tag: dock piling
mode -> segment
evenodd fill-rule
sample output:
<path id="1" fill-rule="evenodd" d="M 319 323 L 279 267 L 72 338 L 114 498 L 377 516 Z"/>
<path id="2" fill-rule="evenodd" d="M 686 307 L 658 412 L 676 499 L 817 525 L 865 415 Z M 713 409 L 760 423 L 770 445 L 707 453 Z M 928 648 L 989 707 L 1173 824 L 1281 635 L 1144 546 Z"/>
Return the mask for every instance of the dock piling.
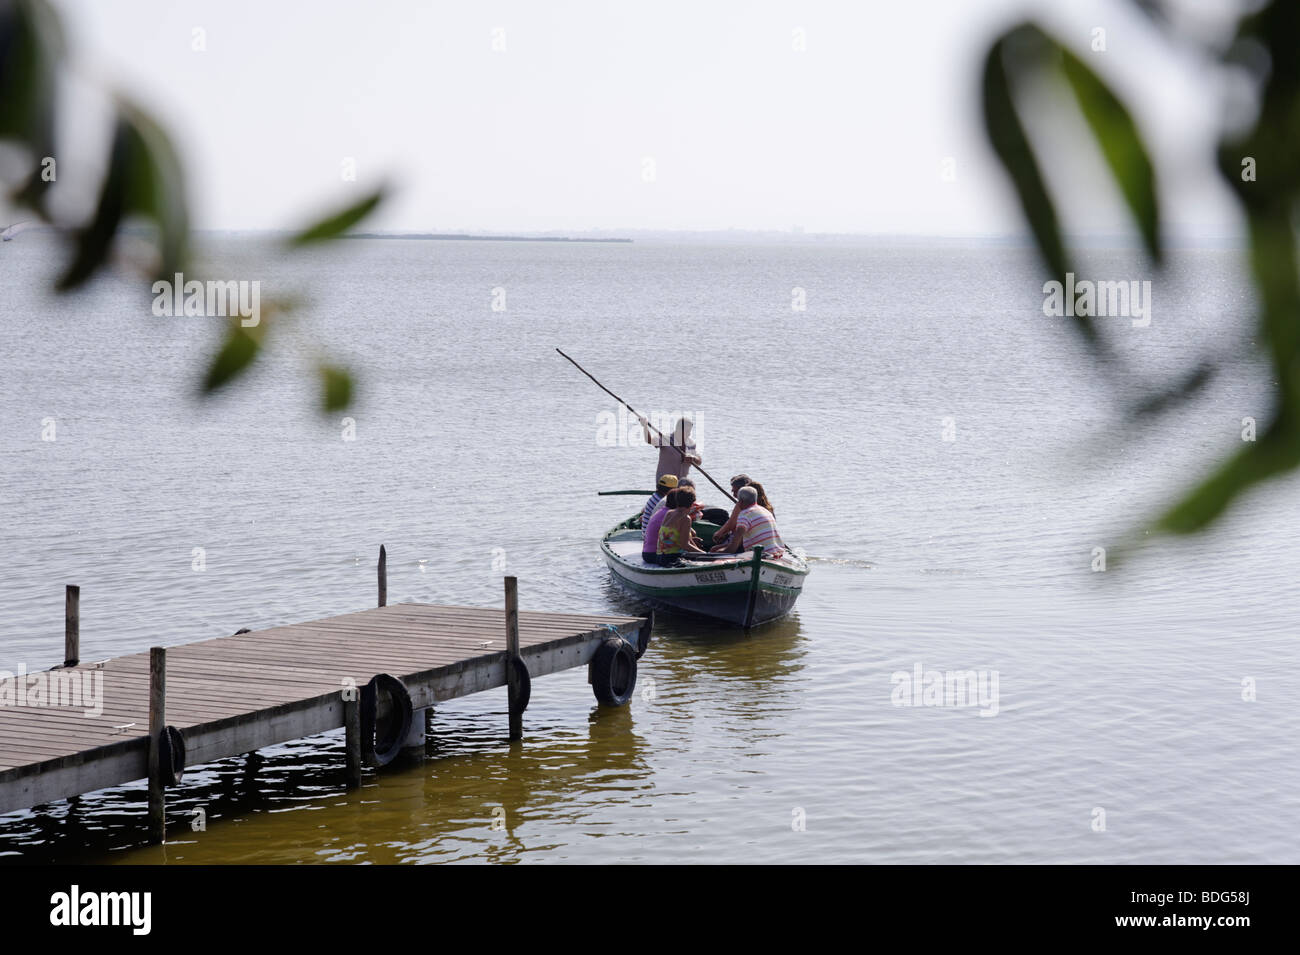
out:
<path id="1" fill-rule="evenodd" d="M 387 603 L 387 583 L 386 560 L 386 550 L 385 546 L 381 544 L 378 562 L 378 607 L 384 607 Z"/>
<path id="2" fill-rule="evenodd" d="M 67 585 L 65 599 L 65 654 L 64 667 L 75 667 L 79 662 L 79 585 Z"/>
<path id="3" fill-rule="evenodd" d="M 164 648 L 154 647 L 150 649 L 149 672 L 149 686 L 150 690 L 149 709 L 148 798 L 149 839 L 151 843 L 158 844 L 165 840 L 165 792 L 161 766 L 161 737 L 166 725 L 165 702 L 166 662 L 166 652 Z"/>
<path id="4" fill-rule="evenodd" d="M 505 613 L 507 650 L 506 667 L 508 694 L 509 726 L 509 740 L 514 741 L 522 738 L 522 709 L 519 705 L 521 688 L 518 668 L 515 662 L 519 657 L 519 632 L 518 609 L 517 578 L 513 576 L 505 576 Z"/>
<path id="5" fill-rule="evenodd" d="M 346 761 L 346 786 L 350 789 L 357 788 L 361 785 L 362 767 L 359 693 L 353 692 L 350 699 L 345 694 L 344 701 L 345 747 Z"/>

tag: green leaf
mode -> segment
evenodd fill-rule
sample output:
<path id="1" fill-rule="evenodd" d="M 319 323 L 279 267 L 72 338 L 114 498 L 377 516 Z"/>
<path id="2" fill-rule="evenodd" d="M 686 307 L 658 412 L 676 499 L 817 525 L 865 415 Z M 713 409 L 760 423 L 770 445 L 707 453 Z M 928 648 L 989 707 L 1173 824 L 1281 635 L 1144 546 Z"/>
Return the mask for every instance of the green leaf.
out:
<path id="1" fill-rule="evenodd" d="M 57 17 L 44 0 L 12 0 L 0 3 L 0 139 L 18 140 L 27 147 L 34 165 L 31 175 L 11 199 L 17 204 L 27 206 L 42 214 L 45 193 L 51 184 L 42 177 L 42 159 L 55 155 L 56 72 L 64 51 L 62 31 Z"/>
<path id="2" fill-rule="evenodd" d="M 130 130 L 135 159 L 127 183 L 126 209 L 128 213 L 137 213 L 152 219 L 158 227 L 159 277 L 168 277 L 183 271 L 189 234 L 188 205 L 186 199 L 183 172 L 179 158 L 169 136 L 151 117 L 130 103 L 122 102 L 119 106 Z"/>
<path id="3" fill-rule="evenodd" d="M 1049 194 L 1038 162 L 1016 109 L 1012 93 L 1012 73 L 1008 71 L 1008 62 L 1012 63 L 1015 77 L 1022 77 L 1033 68 L 1032 58 L 1043 53 L 1050 41 L 1033 25 L 1022 25 L 996 41 L 986 57 L 983 74 L 983 113 L 986 133 L 993 148 L 1012 182 L 1040 253 L 1052 277 L 1063 282 L 1069 269 L 1054 204 Z M 1073 323 L 1088 344 L 1099 350 L 1102 344 L 1089 316 L 1076 316 Z"/>
<path id="4" fill-rule="evenodd" d="M 1090 128 L 1137 224 L 1152 260 L 1158 264 L 1163 261 L 1159 230 L 1160 224 L 1155 173 L 1134 121 L 1123 104 L 1082 60 L 1058 44 L 1062 57 L 1062 68 Z"/>
<path id="5" fill-rule="evenodd" d="M 1288 416 L 1280 419 L 1253 443 L 1248 445 L 1217 468 L 1212 474 L 1161 516 L 1156 525 L 1157 529 L 1168 533 L 1187 534 L 1202 530 L 1225 512 L 1229 506 L 1249 487 L 1293 469 L 1300 463 L 1300 434 L 1294 424 L 1294 418 Z"/>
<path id="6" fill-rule="evenodd" d="M 248 369 L 259 353 L 262 336 L 250 334 L 250 330 L 232 323 L 220 348 L 210 363 L 202 385 L 202 393 L 209 394 L 232 381 Z"/>
<path id="7" fill-rule="evenodd" d="M 358 202 L 317 222 L 293 236 L 289 243 L 294 246 L 299 246 L 336 238 L 366 217 L 384 199 L 386 191 L 385 187 L 381 187 L 375 192 Z"/>
<path id="8" fill-rule="evenodd" d="M 60 291 L 72 290 L 84 284 L 107 259 L 112 242 L 124 215 L 126 200 L 126 184 L 131 163 L 130 131 L 123 122 L 118 121 L 110 148 L 108 166 L 95 212 L 89 224 L 78 231 L 75 238 L 75 254 L 72 262 L 56 284 Z"/>
<path id="9" fill-rule="evenodd" d="M 353 393 L 353 381 L 349 372 L 341 367 L 323 363 L 317 368 L 321 379 L 321 397 L 322 411 L 327 413 L 341 410 L 351 404 Z"/>
<path id="10" fill-rule="evenodd" d="M 983 80 L 983 109 L 986 132 L 995 151 L 1011 179 L 1042 256 L 1054 277 L 1063 279 L 1067 270 L 1066 259 L 1054 205 L 1048 192 L 1037 160 L 1019 117 L 1012 97 L 1011 82 L 1004 62 L 1009 44 L 1026 41 L 1039 34 L 1034 27 L 1022 27 L 999 40 L 986 57 Z"/>
<path id="11" fill-rule="evenodd" d="M 128 214 L 139 214 L 153 221 L 158 229 L 157 245 L 159 253 L 157 276 L 169 279 L 176 273 L 183 271 L 188 237 L 188 212 L 179 160 L 166 134 L 145 114 L 126 103 L 120 103 L 106 173 L 96 210 L 89 224 L 77 233 L 74 260 L 58 283 L 59 290 L 70 290 L 86 282 L 107 259 L 113 239 Z"/>
<path id="12" fill-rule="evenodd" d="M 1300 313 L 1300 282 L 1296 270 L 1296 244 L 1288 208 L 1272 206 L 1251 209 L 1249 221 L 1252 266 L 1262 310 L 1261 320 L 1265 345 L 1271 360 L 1277 406 L 1274 419 L 1255 440 L 1220 465 L 1215 471 L 1159 518 L 1157 529 L 1183 535 L 1203 529 L 1219 517 L 1248 487 L 1300 467 L 1300 330 L 1296 318 Z"/>

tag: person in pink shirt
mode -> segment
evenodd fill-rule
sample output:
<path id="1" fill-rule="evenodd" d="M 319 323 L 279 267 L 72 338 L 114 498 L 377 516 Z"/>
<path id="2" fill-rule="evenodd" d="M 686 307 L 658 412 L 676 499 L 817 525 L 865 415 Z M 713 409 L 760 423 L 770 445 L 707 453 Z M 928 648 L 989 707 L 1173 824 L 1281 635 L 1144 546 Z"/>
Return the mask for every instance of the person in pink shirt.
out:
<path id="1" fill-rule="evenodd" d="M 643 552 L 643 560 L 649 563 L 657 563 L 656 555 L 659 530 L 667 514 L 676 507 L 677 490 L 673 489 L 669 491 L 655 511 L 650 516 L 644 527 Z"/>

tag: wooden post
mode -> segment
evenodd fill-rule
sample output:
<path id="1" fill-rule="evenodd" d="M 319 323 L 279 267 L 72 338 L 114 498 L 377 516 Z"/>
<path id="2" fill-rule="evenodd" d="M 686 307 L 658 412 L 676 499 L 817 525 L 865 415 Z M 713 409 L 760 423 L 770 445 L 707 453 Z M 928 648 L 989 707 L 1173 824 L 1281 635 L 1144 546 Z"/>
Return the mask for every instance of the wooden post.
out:
<path id="1" fill-rule="evenodd" d="M 748 596 L 744 626 L 747 630 L 752 626 L 756 607 L 757 598 L 759 591 L 763 552 L 764 548 L 760 545 L 754 548 L 754 553 L 751 563 L 751 575 L 750 590 Z"/>
<path id="2" fill-rule="evenodd" d="M 359 689 L 353 699 L 344 699 L 345 747 L 346 761 L 346 785 L 348 789 L 357 788 L 361 785 L 362 768 Z"/>
<path id="3" fill-rule="evenodd" d="M 505 576 L 505 607 L 507 652 L 506 659 L 509 719 L 509 739 L 513 741 L 522 738 L 522 711 L 518 706 L 520 690 L 518 675 L 514 662 L 519 656 L 518 602 L 517 589 L 517 578 L 513 576 Z"/>
<path id="4" fill-rule="evenodd" d="M 385 546 L 381 545 L 379 554 L 378 567 L 378 607 L 386 607 L 387 597 L 386 551 Z"/>
<path id="5" fill-rule="evenodd" d="M 156 844 L 165 841 L 165 794 L 161 770 L 160 738 L 166 724 L 165 707 L 165 678 L 166 668 L 164 648 L 155 647 L 150 650 L 149 746 L 148 757 L 148 817 L 150 842 Z"/>
<path id="6" fill-rule="evenodd" d="M 75 667 L 79 662 L 79 593 L 80 589 L 78 585 L 67 585 L 65 600 L 65 654 L 64 667 Z"/>

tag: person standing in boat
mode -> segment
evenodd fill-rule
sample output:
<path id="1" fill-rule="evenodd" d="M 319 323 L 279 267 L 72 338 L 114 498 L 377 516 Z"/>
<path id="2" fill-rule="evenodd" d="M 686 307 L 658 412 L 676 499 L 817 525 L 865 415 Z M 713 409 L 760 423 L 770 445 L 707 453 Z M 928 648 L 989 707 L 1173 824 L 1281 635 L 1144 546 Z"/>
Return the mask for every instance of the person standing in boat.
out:
<path id="1" fill-rule="evenodd" d="M 680 480 L 688 475 L 692 465 L 699 465 L 703 462 L 695 440 L 693 420 L 688 416 L 683 416 L 675 422 L 671 433 L 667 435 L 652 431 L 648 419 L 643 415 L 639 415 L 638 420 L 642 426 L 647 444 L 660 448 L 656 475 L 672 474 Z"/>
<path id="2" fill-rule="evenodd" d="M 751 485 L 745 485 L 737 494 L 739 512 L 735 519 L 735 529 L 727 543 L 713 547 L 713 552 L 734 553 L 750 550 L 757 546 L 762 546 L 766 556 L 779 557 L 784 554 L 776 524 L 772 513 L 758 503 L 758 491 Z"/>

